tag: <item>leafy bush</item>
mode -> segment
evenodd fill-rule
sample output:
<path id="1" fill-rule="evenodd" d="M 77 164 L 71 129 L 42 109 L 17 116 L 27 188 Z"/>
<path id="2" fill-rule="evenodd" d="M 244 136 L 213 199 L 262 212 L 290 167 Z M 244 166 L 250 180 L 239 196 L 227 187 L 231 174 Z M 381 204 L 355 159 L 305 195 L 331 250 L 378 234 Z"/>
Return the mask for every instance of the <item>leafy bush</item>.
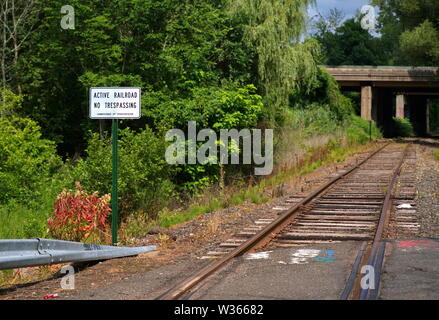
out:
<path id="1" fill-rule="evenodd" d="M 0 114 L 2 117 L 14 115 L 19 108 L 20 110 L 22 104 L 23 96 L 17 95 L 16 95 L 11 91 L 7 89 L 6 90 L 2 89 L 0 89 Z"/>
<path id="2" fill-rule="evenodd" d="M 414 136 L 414 132 L 413 127 L 411 123 L 408 119 L 396 117 L 394 117 L 391 124 L 390 129 L 390 136 L 397 137 L 409 137 Z"/>
<path id="3" fill-rule="evenodd" d="M 60 157 L 56 155 L 56 148 L 53 142 L 41 138 L 40 128 L 33 120 L 12 116 L 11 118 L 0 118 L 0 203 L 6 204 L 10 199 L 16 199 L 22 201 L 28 201 L 35 197 L 35 190 L 41 187 L 62 164 Z"/>
<path id="4" fill-rule="evenodd" d="M 120 173 L 121 209 L 127 212 L 131 210 L 141 209 L 149 213 L 151 218 L 155 218 L 159 210 L 165 206 L 172 198 L 174 186 L 171 180 L 175 172 L 176 168 L 167 164 L 164 156 L 167 144 L 163 137 L 165 135 L 155 134 L 150 128 L 146 128 L 138 134 L 130 130 L 126 130 L 122 133 L 122 137 L 120 145 Z"/>
<path id="5" fill-rule="evenodd" d="M 362 144 L 366 142 L 371 138 L 374 139 L 382 137 L 382 133 L 377 127 L 375 122 L 370 123 L 369 121 L 361 118 L 360 116 L 352 115 L 346 130 L 349 144 Z"/>
<path id="6" fill-rule="evenodd" d="M 95 241 L 98 239 L 102 239 L 105 231 L 107 219 L 111 210 L 109 207 L 110 197 L 109 193 L 99 198 L 97 192 L 89 195 L 77 182 L 76 190 L 68 190 L 64 189 L 58 196 L 54 204 L 54 211 L 52 217 L 48 218 L 49 232 L 50 235 L 58 239 L 73 241 L 86 241 L 89 237 Z"/>
<path id="7" fill-rule="evenodd" d="M 352 102 L 350 99 L 342 94 L 336 81 L 327 71 L 322 68 L 318 68 L 318 73 L 315 80 L 307 90 L 299 89 L 292 90 L 290 94 L 290 106 L 295 109 L 310 109 L 319 106 L 324 107 L 329 110 L 333 118 L 339 122 L 346 120 L 353 113 L 354 109 Z"/>
<path id="8" fill-rule="evenodd" d="M 145 106 L 143 115 L 152 119 L 157 127 L 162 128 L 177 128 L 186 130 L 188 121 L 196 121 L 199 127 L 216 129 L 247 128 L 255 128 L 263 109 L 262 97 L 256 93 L 257 89 L 252 85 L 241 87 L 234 83 L 225 83 L 220 87 L 216 86 L 203 88 L 196 88 L 192 89 L 188 98 L 179 98 L 173 99 L 165 95 L 161 92 L 150 95 L 142 101 Z"/>
<path id="9" fill-rule="evenodd" d="M 226 82 L 219 87 L 215 86 L 203 88 L 192 88 L 188 97 L 172 99 L 161 92 L 150 95 L 144 99 L 144 116 L 153 119 L 156 127 L 161 128 L 178 128 L 186 131 L 189 121 L 196 121 L 197 129 L 210 128 L 218 133 L 222 129 L 231 129 L 256 128 L 263 109 L 262 97 L 256 93 L 257 89 L 252 85 L 240 86 L 236 83 Z M 211 164 L 203 165 L 195 164 L 191 165 L 178 166 L 179 174 L 174 181 L 183 191 L 193 194 L 218 181 L 219 169 L 218 164 Z M 227 167 L 225 171 L 231 171 L 233 167 Z"/>
<path id="10" fill-rule="evenodd" d="M 166 140 L 155 134 L 147 127 L 137 134 L 128 128 L 120 131 L 119 152 L 119 200 L 121 216 L 125 217 L 130 213 L 139 209 L 149 213 L 150 217 L 155 217 L 159 210 L 165 206 L 171 198 L 174 187 L 171 179 L 176 169 L 166 163 L 165 158 Z M 96 190 L 103 193 L 111 193 L 112 172 L 111 157 L 111 141 L 108 137 L 101 139 L 98 134 L 92 134 L 87 149 L 87 158 L 79 160 L 77 164 L 73 169 L 73 176 L 76 181 L 80 181 L 83 186 L 89 190 Z"/>

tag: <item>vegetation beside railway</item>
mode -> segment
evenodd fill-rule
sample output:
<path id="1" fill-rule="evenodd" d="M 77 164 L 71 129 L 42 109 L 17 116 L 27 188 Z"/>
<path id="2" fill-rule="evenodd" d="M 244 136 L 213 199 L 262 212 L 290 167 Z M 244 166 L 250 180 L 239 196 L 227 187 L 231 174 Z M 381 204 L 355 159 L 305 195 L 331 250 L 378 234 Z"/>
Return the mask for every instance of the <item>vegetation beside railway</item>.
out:
<path id="1" fill-rule="evenodd" d="M 354 116 L 354 103 L 340 92 L 335 81 L 320 67 L 322 56 L 319 42 L 313 37 L 301 42 L 305 29 L 306 9 L 311 0 L 284 1 L 280 6 L 260 0 L 261 10 L 256 10 L 245 1 L 238 0 L 160 1 L 107 1 L 104 7 L 97 1 L 70 1 L 81 21 L 74 30 L 59 30 L 59 0 L 36 1 L 18 28 L 16 36 L 23 41 L 19 51 L 9 42 L 5 48 L 5 62 L 10 68 L 2 68 L 0 150 L 0 220 L 0 238 L 27 238 L 48 236 L 47 220 L 52 212 L 55 198 L 64 188 L 73 189 L 78 180 L 87 192 L 110 193 L 111 171 L 109 125 L 103 121 L 91 121 L 87 115 L 87 88 L 94 86 L 139 86 L 143 88 L 141 120 L 123 121 L 120 142 L 120 202 L 123 226 L 121 233 L 122 239 L 145 233 L 151 225 L 169 226 L 210 210 L 247 201 L 262 202 L 267 200 L 264 189 L 277 183 L 288 171 L 309 172 L 326 161 L 342 159 L 348 148 L 369 140 L 369 124 Z M 170 128 L 186 129 L 188 120 L 195 120 L 200 127 L 216 129 L 275 128 L 275 171 L 272 177 L 260 180 L 252 175 L 250 166 L 195 165 L 173 166 L 166 163 L 164 157 L 167 145 L 163 134 Z M 210 198 L 211 193 L 227 194 L 229 189 L 234 191 L 230 199 Z M 298 14 L 292 19 L 271 20 L 270 15 L 283 17 L 292 10 Z M 289 61 L 283 64 L 273 64 L 272 61 Z M 379 136 L 378 130 L 374 129 L 373 136 Z"/>
<path id="2" fill-rule="evenodd" d="M 123 167 L 121 176 L 122 206 L 126 211 L 123 227 L 121 231 L 124 239 L 144 235 L 155 224 L 165 227 L 191 219 L 200 214 L 228 206 L 248 202 L 259 203 L 267 201 L 269 197 L 265 191 L 298 174 L 310 172 L 328 162 L 340 162 L 359 145 L 369 141 L 369 123 L 353 115 L 345 120 L 346 129 L 321 116 L 323 112 L 330 114 L 326 109 L 320 107 L 320 124 L 325 122 L 330 132 L 311 135 L 310 126 L 316 122 L 297 127 L 282 127 L 282 133 L 290 138 L 289 146 L 278 145 L 277 165 L 273 175 L 260 181 L 247 182 L 243 174 L 235 183 L 227 183 L 224 189 L 219 188 L 218 183 L 211 183 L 190 197 L 178 190 L 169 178 L 175 169 L 164 162 L 165 142 L 148 129 L 136 134 L 126 128 L 121 135 L 121 158 L 123 163 L 135 162 L 143 169 Z M 74 163 L 67 161 L 63 162 L 56 152 L 54 143 L 40 137 L 39 129 L 36 123 L 30 119 L 12 117 L 7 121 L 8 125 L 3 126 L 1 148 L 8 156 L 2 168 L 8 168 L 8 172 L 2 176 L 9 183 L 2 185 L 4 201 L 0 209 L 3 222 L 0 226 L 0 237 L 5 238 L 49 237 L 47 222 L 57 195 L 64 188 L 71 188 L 75 181 L 80 181 L 88 190 L 99 191 L 102 195 L 110 190 L 111 173 L 110 144 L 109 138 L 101 138 L 96 134 L 92 135 L 87 150 L 89 156 Z M 154 199 L 157 211 L 147 210 L 146 204 L 135 201 L 145 200 L 148 196 Z M 301 117 L 303 123 L 310 120 L 305 118 L 310 115 L 317 116 L 311 112 L 301 111 L 296 118 Z M 294 163 L 284 161 L 296 152 L 302 156 L 294 158 Z M 379 130 L 373 126 L 372 139 L 380 136 Z M 167 201 L 171 196 L 180 197 L 173 201 Z M 182 205 L 187 199 L 190 205 Z"/>
<path id="3" fill-rule="evenodd" d="M 357 147 L 369 141 L 369 123 L 354 115 L 358 108 L 357 97 L 350 98 L 342 94 L 334 80 L 317 65 L 328 62 L 328 45 L 335 49 L 339 41 L 332 38 L 352 39 L 356 37 L 370 44 L 337 56 L 341 63 L 364 64 L 363 58 L 368 57 L 368 64 L 376 64 L 393 49 L 386 47 L 386 55 L 380 55 L 384 42 L 368 36 L 368 32 L 355 25 L 355 19 L 303 40 L 308 0 L 285 1 L 278 6 L 269 1 L 257 0 L 261 10 L 256 10 L 244 0 L 148 1 L 118 0 L 102 1 L 70 1 L 81 21 L 74 30 L 59 30 L 61 0 L 36 0 L 16 29 L 16 38 L 23 42 L 18 49 L 12 41 L 3 46 L 0 115 L 0 238 L 25 238 L 49 236 L 47 222 L 57 195 L 65 188 L 73 188 L 78 180 L 88 192 L 110 193 L 111 176 L 109 123 L 88 120 L 87 103 L 87 88 L 94 86 L 140 86 L 143 90 L 141 120 L 123 121 L 120 142 L 121 171 L 120 186 L 122 222 L 121 239 L 141 235 L 154 225 L 166 227 L 192 218 L 202 213 L 248 201 L 259 203 L 268 200 L 266 190 L 292 176 L 311 171 L 330 161 L 340 161 Z M 187 120 L 196 120 L 199 126 L 216 129 L 275 128 L 275 170 L 272 176 L 262 179 L 252 176 L 250 166 L 191 165 L 173 167 L 165 162 L 164 156 L 167 145 L 163 133 L 172 128 L 187 130 Z M 380 136 L 379 130 L 372 125 L 372 139 Z M 294 19 L 285 18 L 290 11 L 297 12 Z M 403 44 L 413 45 L 408 37 Z"/>

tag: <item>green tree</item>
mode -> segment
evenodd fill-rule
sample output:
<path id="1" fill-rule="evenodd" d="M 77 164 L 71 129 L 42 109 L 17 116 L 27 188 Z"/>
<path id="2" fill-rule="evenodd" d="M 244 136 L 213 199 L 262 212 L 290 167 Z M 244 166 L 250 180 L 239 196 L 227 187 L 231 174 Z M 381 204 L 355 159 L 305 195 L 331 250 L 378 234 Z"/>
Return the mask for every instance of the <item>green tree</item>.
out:
<path id="1" fill-rule="evenodd" d="M 16 113 L 20 106 L 20 97 L 9 92 L 1 96 L 7 99 L 2 105 L 1 109 L 0 126 L 0 204 L 4 204 L 13 199 L 20 201 L 28 201 L 34 196 L 38 187 L 48 182 L 51 176 L 61 165 L 61 160 L 56 154 L 55 144 L 51 141 L 41 138 L 41 134 L 39 126 L 33 120 L 17 116 Z"/>
<path id="2" fill-rule="evenodd" d="M 302 43 L 300 41 L 306 30 L 306 11 L 308 6 L 315 1 L 309 0 L 232 0 L 229 7 L 232 14 L 241 18 L 244 25 L 244 40 L 249 44 L 255 47 L 257 53 L 258 69 L 258 78 L 257 85 L 261 87 L 264 94 L 268 97 L 267 101 L 268 109 L 266 113 L 268 119 L 273 124 L 277 114 L 283 110 L 279 107 L 288 106 L 288 96 L 291 88 L 297 87 L 299 83 L 306 87 L 315 79 L 317 72 L 316 60 L 319 54 L 319 45 L 311 39 Z"/>
<path id="3" fill-rule="evenodd" d="M 93 86 L 142 86 L 144 92 L 162 101 L 190 97 L 194 88 L 215 86 L 230 78 L 243 83 L 253 83 L 255 54 L 251 46 L 242 44 L 243 29 L 240 21 L 228 15 L 224 8 L 227 0 L 198 0 L 192 1 L 150 0 L 70 1 L 69 5 L 75 8 L 76 23 L 74 30 L 62 30 L 59 24 L 62 16 L 59 11 L 64 2 L 60 0 L 36 0 L 43 8 L 39 17 L 39 23 L 24 47 L 17 69 L 26 95 L 23 109 L 26 114 L 39 122 L 45 136 L 57 142 L 61 154 L 79 154 L 85 147 L 85 131 L 97 129 L 98 122 L 88 120 L 88 87 Z M 154 125 L 153 119 L 146 117 L 139 121 L 126 121 L 121 125 L 140 128 L 147 124 Z"/>
<path id="4" fill-rule="evenodd" d="M 323 16 L 320 12 L 315 16 L 311 18 L 310 22 L 312 30 L 312 35 L 322 35 L 328 33 L 334 33 L 337 28 L 341 25 L 345 18 L 345 15 L 342 10 L 336 8 L 332 8 L 326 16 Z"/>
<path id="5" fill-rule="evenodd" d="M 439 62 L 439 2 L 432 0 L 372 0 L 371 3 L 380 7 L 380 17 L 379 15 L 380 26 L 379 30 L 388 43 L 393 43 L 393 55 L 398 58 L 394 59 L 395 64 L 425 65 L 437 66 Z"/>
<path id="6" fill-rule="evenodd" d="M 401 33 L 400 42 L 401 53 L 406 56 L 408 61 L 413 65 L 430 65 L 439 66 L 439 29 L 435 28 L 434 24 L 428 20 L 426 20 L 412 30 Z"/>
<path id="7" fill-rule="evenodd" d="M 387 58 L 386 52 L 383 48 L 383 40 L 372 36 L 368 31 L 363 29 L 360 22 L 361 16 L 357 16 L 347 20 L 342 24 L 334 29 L 334 27 L 327 27 L 328 23 L 321 21 L 317 21 L 317 31 L 315 36 L 322 46 L 325 59 L 324 63 L 328 65 L 379 65 L 386 64 Z"/>
<path id="8" fill-rule="evenodd" d="M 41 6 L 36 4 L 36 0 L 2 0 L 0 7 L 0 67 L 1 77 L 0 82 L 4 91 L 7 86 L 16 88 L 20 95 L 22 92 L 19 73 L 15 72 L 15 68 L 18 62 L 21 51 L 23 46 L 33 31 L 34 27 L 37 22 L 38 13 Z"/>
<path id="9" fill-rule="evenodd" d="M 335 123 L 342 123 L 354 112 L 352 102 L 340 92 L 339 86 L 333 77 L 323 68 L 319 67 L 316 79 L 312 84 L 311 89 L 307 91 L 303 89 L 293 89 L 290 93 L 290 105 L 297 109 L 309 108 L 311 106 L 319 105 L 319 107 L 324 106 L 329 109 Z"/>

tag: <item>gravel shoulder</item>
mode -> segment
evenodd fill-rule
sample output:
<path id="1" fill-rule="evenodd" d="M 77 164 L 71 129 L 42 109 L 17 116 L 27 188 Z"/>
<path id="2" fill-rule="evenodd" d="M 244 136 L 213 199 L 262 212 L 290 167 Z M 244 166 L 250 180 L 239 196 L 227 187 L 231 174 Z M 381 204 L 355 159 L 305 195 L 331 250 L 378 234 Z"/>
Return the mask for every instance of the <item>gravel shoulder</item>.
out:
<path id="1" fill-rule="evenodd" d="M 417 201 L 417 215 L 421 226 L 418 236 L 425 238 L 439 238 L 439 161 L 435 159 L 434 152 L 439 149 L 439 139 L 425 138 L 427 139 L 420 139 L 415 143 L 417 152 L 417 188 L 418 192 Z"/>

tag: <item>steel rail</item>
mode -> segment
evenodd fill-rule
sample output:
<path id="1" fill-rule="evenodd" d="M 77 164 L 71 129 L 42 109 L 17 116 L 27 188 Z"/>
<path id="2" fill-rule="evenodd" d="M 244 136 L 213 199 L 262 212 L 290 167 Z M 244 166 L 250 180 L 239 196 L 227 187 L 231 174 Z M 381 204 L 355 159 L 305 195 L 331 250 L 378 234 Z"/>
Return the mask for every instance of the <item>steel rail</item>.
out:
<path id="1" fill-rule="evenodd" d="M 307 197 L 295 205 L 290 208 L 278 218 L 267 226 L 254 236 L 249 239 L 241 245 L 229 253 L 222 259 L 211 263 L 200 270 L 193 275 L 165 293 L 156 298 L 156 300 L 174 300 L 179 298 L 199 283 L 211 275 L 216 271 L 225 265 L 234 258 L 252 249 L 261 244 L 265 244 L 275 237 L 279 230 L 289 223 L 296 213 L 305 205 L 310 202 L 320 194 L 325 191 L 336 182 L 349 174 L 355 170 L 391 143 L 386 143 L 370 154 L 364 159 L 345 172 L 338 175 L 312 193 Z"/>
<path id="2" fill-rule="evenodd" d="M 385 198 L 380 213 L 380 217 L 372 244 L 367 246 L 367 249 L 363 245 L 360 249 L 351 271 L 350 275 L 343 291 L 340 297 L 340 300 L 347 300 L 351 295 L 356 296 L 357 294 L 360 299 L 364 299 L 369 296 L 371 299 L 375 299 L 378 295 L 378 290 L 380 279 L 380 273 L 384 257 L 385 249 L 385 242 L 381 241 L 384 228 L 388 220 L 388 214 L 390 207 L 393 188 L 400 173 L 402 165 L 406 157 L 410 144 L 404 150 L 403 154 L 393 174 L 387 190 Z M 374 267 L 376 277 L 375 280 L 374 286 L 376 290 L 363 290 L 360 288 L 361 276 L 359 272 L 361 264 L 369 259 L 368 264 Z M 380 271 L 376 274 L 376 270 Z"/>
<path id="3" fill-rule="evenodd" d="M 385 225 L 388 218 L 388 214 L 391 207 L 391 198 L 393 191 L 394 186 L 401 171 L 404 161 L 406 157 L 411 144 L 408 144 L 405 149 L 396 169 L 395 170 L 391 181 L 387 190 L 386 195 L 380 215 L 380 219 L 376 231 L 371 250 L 371 252 L 368 264 L 373 267 L 373 269 L 376 276 L 378 271 L 378 277 L 375 278 L 374 288 L 361 289 L 359 299 L 364 300 L 368 298 L 368 296 L 375 297 L 378 295 L 380 275 L 382 264 L 382 260 L 384 256 L 384 250 L 380 255 L 380 248 L 383 248 L 382 241 L 382 237 Z"/>
<path id="4" fill-rule="evenodd" d="M 369 290 L 369 294 L 367 295 L 367 299 L 370 300 L 376 300 L 378 297 L 379 288 L 381 277 L 381 273 L 382 267 L 384 260 L 385 253 L 387 242 L 383 241 L 380 241 L 375 261 L 374 269 L 379 271 L 375 273 L 375 288 L 371 290 Z"/>
<path id="5" fill-rule="evenodd" d="M 360 269 L 360 266 L 367 248 L 368 247 L 367 242 L 363 242 L 361 246 L 357 256 L 355 260 L 349 277 L 347 281 L 344 289 L 341 295 L 340 300 L 347 300 L 349 297 L 351 293 L 357 279 L 357 275 Z"/>

